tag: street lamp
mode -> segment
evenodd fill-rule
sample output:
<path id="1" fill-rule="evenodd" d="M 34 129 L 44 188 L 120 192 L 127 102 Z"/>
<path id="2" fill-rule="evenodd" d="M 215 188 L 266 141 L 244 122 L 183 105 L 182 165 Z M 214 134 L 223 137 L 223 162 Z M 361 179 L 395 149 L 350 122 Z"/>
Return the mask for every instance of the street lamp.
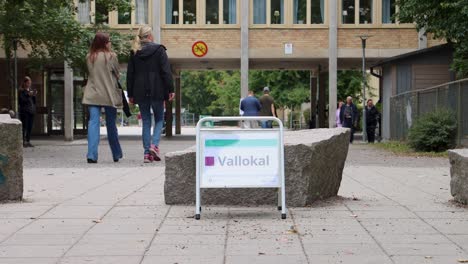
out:
<path id="1" fill-rule="evenodd" d="M 17 101 L 18 95 L 18 75 L 17 56 L 17 48 L 18 42 L 17 38 L 14 38 L 12 41 L 14 53 L 14 95 L 14 102 L 13 109 L 14 109 L 17 114 L 18 112 L 18 105 Z"/>
<path id="2" fill-rule="evenodd" d="M 366 41 L 372 36 L 366 35 L 361 35 L 357 36 L 361 39 L 362 45 L 362 74 L 362 90 L 363 110 L 362 126 L 363 134 L 363 141 L 365 142 L 367 138 L 367 134 L 366 115 L 366 86 L 367 82 L 366 69 L 366 56 L 365 52 L 366 46 Z"/>

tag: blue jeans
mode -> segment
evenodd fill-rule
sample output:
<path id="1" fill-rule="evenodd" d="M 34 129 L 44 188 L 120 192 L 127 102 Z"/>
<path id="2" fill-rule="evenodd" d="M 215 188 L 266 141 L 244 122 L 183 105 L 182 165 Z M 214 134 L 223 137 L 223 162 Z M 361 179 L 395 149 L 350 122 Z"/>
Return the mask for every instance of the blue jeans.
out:
<path id="1" fill-rule="evenodd" d="M 272 125 L 273 121 L 269 120 L 271 121 L 261 121 L 261 127 L 264 128 L 272 128 Z"/>
<path id="2" fill-rule="evenodd" d="M 116 124 L 117 109 L 113 107 L 107 106 L 97 106 L 91 105 L 87 107 L 89 111 L 88 134 L 88 149 L 87 158 L 97 161 L 98 159 L 98 147 L 100 139 L 100 124 L 101 108 L 104 107 L 106 120 L 107 135 L 112 154 L 114 160 L 120 159 L 123 156 L 121 147 L 119 142 L 117 129 Z"/>
<path id="3" fill-rule="evenodd" d="M 139 103 L 139 108 L 141 113 L 142 121 L 142 138 L 143 142 L 144 154 L 149 154 L 149 149 L 151 145 L 159 146 L 160 138 L 164 122 L 164 101 L 152 100 L 150 98 L 146 98 L 144 102 Z M 152 123 L 151 116 L 151 108 L 153 111 L 153 113 L 155 124 L 153 128 L 153 134 L 151 137 L 151 129 Z"/>

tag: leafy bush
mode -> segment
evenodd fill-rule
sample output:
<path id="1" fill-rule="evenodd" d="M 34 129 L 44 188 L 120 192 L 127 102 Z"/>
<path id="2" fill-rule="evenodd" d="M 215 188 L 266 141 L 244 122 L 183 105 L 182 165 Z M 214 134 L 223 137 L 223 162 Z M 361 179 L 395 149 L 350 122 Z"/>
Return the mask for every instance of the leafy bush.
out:
<path id="1" fill-rule="evenodd" d="M 457 129 L 457 122 L 452 112 L 448 110 L 440 109 L 433 112 L 428 113 L 418 118 L 411 128 L 409 130 L 408 140 L 411 147 L 417 151 L 433 151 L 437 152 L 444 151 L 455 146 L 455 141 Z"/>

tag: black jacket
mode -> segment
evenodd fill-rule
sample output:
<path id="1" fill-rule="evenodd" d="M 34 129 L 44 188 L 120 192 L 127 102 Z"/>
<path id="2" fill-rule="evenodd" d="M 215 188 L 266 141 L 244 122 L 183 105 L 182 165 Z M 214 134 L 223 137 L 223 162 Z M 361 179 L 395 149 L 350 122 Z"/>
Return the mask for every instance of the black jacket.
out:
<path id="1" fill-rule="evenodd" d="M 162 45 L 161 45 L 150 42 L 148 43 L 143 43 L 143 48 L 135 53 L 131 54 L 127 70 L 127 87 L 128 97 L 133 97 L 136 103 L 142 103 L 146 97 L 150 97 L 154 100 L 167 100 L 169 97 L 169 93 L 173 93 L 174 89 L 171 69 L 166 52 L 166 48 Z"/>
<path id="2" fill-rule="evenodd" d="M 369 127 L 375 127 L 377 124 L 379 117 L 380 119 L 380 114 L 375 106 L 371 107 L 371 109 L 368 109 L 367 105 L 366 108 L 366 125 Z"/>
<path id="3" fill-rule="evenodd" d="M 20 113 L 24 113 L 35 114 L 36 110 L 36 98 L 35 96 L 31 96 L 27 90 L 21 89 L 19 91 L 19 96 L 18 100 L 19 106 L 19 111 Z"/>
<path id="4" fill-rule="evenodd" d="M 355 106 L 352 102 L 350 106 L 352 109 L 351 114 L 352 122 L 353 126 L 354 124 L 355 126 L 359 119 L 359 114 L 356 106 Z M 344 114 L 347 103 L 343 104 L 340 110 L 340 118 L 341 124 L 344 124 L 345 118 Z"/>

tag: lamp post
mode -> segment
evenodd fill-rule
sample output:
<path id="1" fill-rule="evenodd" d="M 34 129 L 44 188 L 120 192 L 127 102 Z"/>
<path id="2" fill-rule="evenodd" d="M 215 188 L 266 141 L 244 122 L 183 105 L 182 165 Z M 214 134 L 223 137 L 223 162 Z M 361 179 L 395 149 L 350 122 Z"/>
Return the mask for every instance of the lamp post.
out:
<path id="1" fill-rule="evenodd" d="M 366 56 L 365 52 L 366 46 L 366 41 L 372 36 L 366 35 L 360 35 L 358 36 L 361 40 L 362 44 L 362 97 L 363 103 L 362 124 L 362 129 L 363 141 L 365 142 L 367 139 L 367 132 L 366 127 L 367 129 L 366 120 L 366 86 L 367 82 L 366 69 Z"/>

